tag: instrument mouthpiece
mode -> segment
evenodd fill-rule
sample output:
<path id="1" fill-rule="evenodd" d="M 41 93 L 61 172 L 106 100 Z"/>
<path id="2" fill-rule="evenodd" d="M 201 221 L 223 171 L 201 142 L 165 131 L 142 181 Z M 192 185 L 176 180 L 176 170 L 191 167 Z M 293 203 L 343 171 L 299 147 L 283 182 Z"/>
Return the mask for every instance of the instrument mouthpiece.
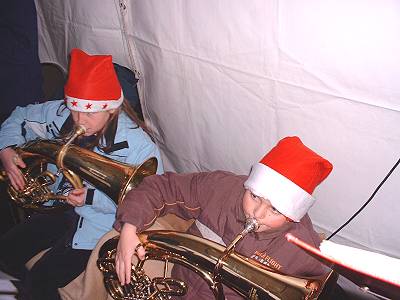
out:
<path id="1" fill-rule="evenodd" d="M 247 218 L 245 221 L 244 229 L 243 233 L 245 234 L 256 231 L 259 227 L 259 225 L 258 221 L 254 218 Z"/>
<path id="2" fill-rule="evenodd" d="M 80 135 L 84 134 L 86 132 L 86 128 L 82 125 L 77 125 L 75 129 L 75 134 Z"/>

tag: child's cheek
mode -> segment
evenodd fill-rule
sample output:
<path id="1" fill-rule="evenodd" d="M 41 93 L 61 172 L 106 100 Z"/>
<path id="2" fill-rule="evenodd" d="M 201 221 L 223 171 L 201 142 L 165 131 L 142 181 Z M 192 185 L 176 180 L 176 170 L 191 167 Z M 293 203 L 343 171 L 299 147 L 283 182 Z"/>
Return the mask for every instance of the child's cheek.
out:
<path id="1" fill-rule="evenodd" d="M 245 199 L 243 199 L 242 204 L 242 208 L 245 215 L 247 217 L 251 216 L 251 203 Z"/>

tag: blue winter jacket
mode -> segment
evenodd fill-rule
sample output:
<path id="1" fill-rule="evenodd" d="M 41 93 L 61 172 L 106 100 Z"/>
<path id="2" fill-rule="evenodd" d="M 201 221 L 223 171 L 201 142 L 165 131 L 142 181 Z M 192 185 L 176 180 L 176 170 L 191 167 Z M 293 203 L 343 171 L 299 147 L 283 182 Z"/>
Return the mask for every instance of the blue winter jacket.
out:
<path id="1" fill-rule="evenodd" d="M 65 107 L 62 100 L 55 100 L 46 102 L 41 104 L 29 105 L 26 107 L 17 107 L 10 116 L 2 125 L 0 133 L 0 150 L 6 147 L 13 146 L 19 146 L 29 141 L 37 138 L 50 139 L 57 138 L 59 131 L 70 114 L 70 110 Z M 107 195 L 89 184 L 90 183 L 84 182 L 88 189 L 85 205 L 75 208 L 76 213 L 80 216 L 77 228 L 72 241 L 72 247 L 76 249 L 85 249 L 90 250 L 94 248 L 100 237 L 110 230 L 115 219 L 115 215 L 117 206 Z M 123 112 L 121 112 L 118 119 L 118 126 L 111 152 L 106 153 L 96 147 L 93 152 L 95 152 L 118 161 L 134 165 L 139 165 L 147 159 L 151 157 L 156 157 L 158 161 L 158 165 L 157 174 L 163 174 L 163 169 L 159 149 L 152 141 L 148 135 L 139 127 Z M 49 170 L 55 171 L 55 165 L 49 165 Z M 53 187 L 59 187 L 60 177 Z"/>

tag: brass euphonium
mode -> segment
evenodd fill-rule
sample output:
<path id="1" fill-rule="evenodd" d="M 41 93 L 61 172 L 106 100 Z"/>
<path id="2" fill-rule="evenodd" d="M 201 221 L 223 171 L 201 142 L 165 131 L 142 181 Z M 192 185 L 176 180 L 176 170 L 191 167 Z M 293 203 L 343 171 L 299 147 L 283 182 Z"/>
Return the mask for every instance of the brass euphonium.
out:
<path id="1" fill-rule="evenodd" d="M 257 229 L 257 222 L 253 219 L 248 219 L 244 229 L 227 248 L 219 244 L 196 236 L 180 232 L 159 230 L 142 232 L 139 237 L 146 249 L 146 256 L 143 261 L 139 261 L 137 265 L 132 267 L 131 283 L 124 286 L 120 285 L 115 270 L 115 255 L 118 242 L 118 236 L 109 240 L 100 248 L 98 266 L 103 273 L 105 286 L 111 296 L 117 300 L 155 299 L 159 300 L 170 299 L 170 296 L 183 296 L 187 288 L 184 282 L 166 276 L 166 271 L 170 262 L 182 265 L 192 270 L 206 281 L 214 295 L 215 299 L 224 299 L 222 283 L 231 288 L 246 299 L 258 300 L 265 299 L 327 299 L 329 293 L 337 279 L 337 273 L 331 272 L 323 278 L 303 278 L 285 275 L 273 269 L 257 263 L 234 251 L 235 245 L 248 233 Z M 164 276 L 151 279 L 146 275 L 143 267 L 147 260 L 157 260 L 165 262 Z"/>
<path id="2" fill-rule="evenodd" d="M 49 212 L 65 208 L 64 201 L 67 196 L 54 194 L 51 190 L 51 186 L 55 182 L 57 177 L 62 174 L 68 179 L 74 188 L 79 188 L 83 186 L 82 179 L 88 182 L 106 194 L 118 205 L 123 199 L 126 193 L 131 189 L 137 186 L 145 176 L 155 174 L 157 169 L 157 159 L 153 157 L 147 160 L 138 166 L 134 166 L 127 164 L 108 158 L 89 150 L 72 144 L 73 140 L 86 131 L 82 126 L 77 126 L 68 141 L 60 140 L 49 140 L 39 139 L 31 141 L 15 149 L 17 153 L 24 161 L 27 167 L 21 170 L 23 176 L 25 181 L 25 186 L 23 190 L 16 190 L 10 183 L 8 187 L 8 192 L 12 200 L 24 208 L 32 209 L 39 212 Z M 58 171 L 54 174 L 48 171 L 47 166 L 48 163 L 56 165 Z M 0 171 L 0 181 L 7 181 L 7 176 L 5 171 Z M 62 205 L 49 205 L 49 200 L 59 200 Z"/>

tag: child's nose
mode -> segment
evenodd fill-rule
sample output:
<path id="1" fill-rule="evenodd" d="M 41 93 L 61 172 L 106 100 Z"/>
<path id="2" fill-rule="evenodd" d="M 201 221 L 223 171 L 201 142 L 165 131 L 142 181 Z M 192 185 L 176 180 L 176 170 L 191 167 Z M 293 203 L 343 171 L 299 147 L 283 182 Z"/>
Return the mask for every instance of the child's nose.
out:
<path id="1" fill-rule="evenodd" d="M 78 112 L 76 119 L 76 123 L 79 125 L 84 125 L 85 119 L 85 114 L 81 112 Z"/>
<path id="2" fill-rule="evenodd" d="M 78 125 L 81 119 L 81 113 L 79 112 L 77 112 L 75 120 L 77 124 L 78 122 Z"/>
<path id="3" fill-rule="evenodd" d="M 262 202 L 264 201 L 260 201 L 254 208 L 254 209 L 253 213 L 255 218 L 259 220 L 264 218 L 266 214 L 266 205 Z"/>

